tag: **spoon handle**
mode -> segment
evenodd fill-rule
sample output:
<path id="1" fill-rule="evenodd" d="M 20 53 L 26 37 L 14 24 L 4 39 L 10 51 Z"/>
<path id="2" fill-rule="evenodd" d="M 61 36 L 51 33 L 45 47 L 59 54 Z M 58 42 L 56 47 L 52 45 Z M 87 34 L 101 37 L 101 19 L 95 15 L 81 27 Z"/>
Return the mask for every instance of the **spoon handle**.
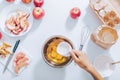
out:
<path id="1" fill-rule="evenodd" d="M 115 64 L 119 64 L 120 62 L 120 61 L 115 62 L 111 63 L 113 66 Z"/>

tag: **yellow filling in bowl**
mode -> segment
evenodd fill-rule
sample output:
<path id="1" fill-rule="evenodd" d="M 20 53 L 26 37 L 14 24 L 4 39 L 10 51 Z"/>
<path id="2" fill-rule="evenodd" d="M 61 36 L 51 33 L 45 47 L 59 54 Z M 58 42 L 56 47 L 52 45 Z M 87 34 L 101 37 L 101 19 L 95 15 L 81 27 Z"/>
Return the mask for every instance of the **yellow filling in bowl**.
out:
<path id="1" fill-rule="evenodd" d="M 54 63 L 58 65 L 64 63 L 68 60 L 68 58 L 63 56 L 58 53 L 57 52 L 57 47 L 60 42 L 65 41 L 62 39 L 54 39 L 49 45 L 48 43 L 47 52 L 47 56 L 46 54 L 47 59 L 48 59 Z"/>

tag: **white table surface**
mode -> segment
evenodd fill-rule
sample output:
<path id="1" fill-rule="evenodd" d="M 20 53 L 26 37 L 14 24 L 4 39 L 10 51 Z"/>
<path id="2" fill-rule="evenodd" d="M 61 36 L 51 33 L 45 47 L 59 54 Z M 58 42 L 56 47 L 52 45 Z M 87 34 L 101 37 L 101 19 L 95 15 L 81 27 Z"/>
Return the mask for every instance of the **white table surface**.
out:
<path id="1" fill-rule="evenodd" d="M 38 21 L 34 20 L 33 28 L 32 29 L 27 36 L 24 36 L 20 45 L 21 46 L 29 52 L 29 53 L 32 57 L 32 62 L 24 72 L 18 76 L 15 76 L 8 71 L 5 72 L 7 73 L 2 74 L 2 72 L 4 68 L 4 66 L 0 64 L 0 80 L 93 80 L 93 78 L 87 72 L 80 68 L 72 62 L 71 64 L 64 68 L 53 68 L 46 64 L 43 59 L 42 56 L 41 50 L 45 40 L 49 37 L 55 35 L 62 35 L 68 37 L 72 41 L 75 46 L 76 50 L 77 49 L 79 48 L 80 40 L 80 35 L 81 27 L 84 25 L 89 25 L 89 26 L 91 29 L 91 31 L 95 30 L 95 28 L 102 24 L 101 22 L 90 8 L 88 4 L 90 2 L 87 0 L 45 0 L 45 2 L 43 6 L 43 8 L 45 11 L 45 15 L 43 19 Z M 114 60 L 120 60 L 120 40 L 118 40 L 116 44 L 112 46 L 109 50 L 105 50 L 101 48 L 95 44 L 90 40 L 89 40 L 87 45 L 86 45 L 84 49 L 87 53 L 87 54 L 93 64 L 95 58 L 99 55 L 102 54 L 108 54 L 112 56 Z M 78 20 L 72 20 L 69 16 L 69 12 L 72 7 L 78 7 L 82 10 L 81 11 L 82 14 Z M 120 67 L 117 67 L 115 71 L 113 73 L 109 78 L 105 78 L 105 80 L 119 80 L 120 78 Z M 3 7 L 10 5 L 10 3 L 6 3 L 5 0 L 0 0 L 0 12 L 5 8 Z M 22 0 L 16 0 L 16 2 L 12 4 L 20 4 L 26 6 L 32 10 L 33 8 L 33 4 L 25 5 L 21 2 L 20 1 Z M 120 32 L 118 29 L 118 33 L 120 36 Z"/>

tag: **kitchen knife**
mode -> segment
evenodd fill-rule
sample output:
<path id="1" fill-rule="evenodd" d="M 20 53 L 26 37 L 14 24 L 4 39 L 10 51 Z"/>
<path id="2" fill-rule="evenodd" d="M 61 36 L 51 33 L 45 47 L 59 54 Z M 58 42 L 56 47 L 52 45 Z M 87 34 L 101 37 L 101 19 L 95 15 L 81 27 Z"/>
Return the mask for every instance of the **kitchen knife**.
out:
<path id="1" fill-rule="evenodd" d="M 5 72 L 12 58 L 15 53 L 15 52 L 17 49 L 20 42 L 20 40 L 17 40 L 12 51 L 12 55 L 11 53 L 7 61 L 7 62 L 3 71 L 3 74 Z"/>

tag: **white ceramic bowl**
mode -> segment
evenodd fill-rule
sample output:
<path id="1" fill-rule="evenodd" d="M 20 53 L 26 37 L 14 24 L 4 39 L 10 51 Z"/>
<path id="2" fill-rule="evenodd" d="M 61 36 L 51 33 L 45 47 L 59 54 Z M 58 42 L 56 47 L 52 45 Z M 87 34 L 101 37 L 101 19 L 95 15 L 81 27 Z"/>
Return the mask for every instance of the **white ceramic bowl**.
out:
<path id="1" fill-rule="evenodd" d="M 101 75 L 103 77 L 107 77 L 111 76 L 115 68 L 115 65 L 111 65 L 112 62 L 114 62 L 112 58 L 108 55 L 101 55 L 97 57 L 94 63 L 94 65 L 96 69 Z"/>
<path id="2" fill-rule="evenodd" d="M 0 16 L 2 16 L 0 19 L 1 19 L 0 24 L 0 28 L 2 31 L 3 32 L 7 35 L 13 37 L 19 37 L 24 35 L 29 32 L 32 26 L 33 22 L 33 18 L 30 10 L 26 7 L 22 5 L 18 4 L 14 4 L 10 5 L 4 8 L 0 14 Z M 6 28 L 5 23 L 6 19 L 8 19 L 11 15 L 15 14 L 16 10 L 17 12 L 18 10 L 23 11 L 31 14 L 30 15 L 28 18 L 29 26 L 27 30 L 28 31 L 22 32 L 18 35 L 16 35 L 12 33 L 8 30 Z"/>
<path id="3" fill-rule="evenodd" d="M 68 57 L 70 56 L 70 52 L 72 49 L 71 45 L 67 42 L 63 41 L 65 42 L 60 42 L 57 47 L 57 52 L 63 56 Z"/>

